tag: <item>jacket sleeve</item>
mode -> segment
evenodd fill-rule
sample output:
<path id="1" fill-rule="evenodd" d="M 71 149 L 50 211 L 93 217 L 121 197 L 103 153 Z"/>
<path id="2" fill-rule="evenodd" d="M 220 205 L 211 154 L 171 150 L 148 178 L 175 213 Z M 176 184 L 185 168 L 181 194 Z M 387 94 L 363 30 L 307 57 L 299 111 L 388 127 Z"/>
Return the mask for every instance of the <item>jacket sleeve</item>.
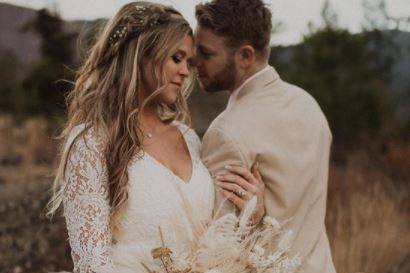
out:
<path id="1" fill-rule="evenodd" d="M 237 212 L 235 206 L 228 200 L 224 197 L 219 186 L 216 185 L 216 176 L 227 172 L 224 166 L 235 164 L 250 167 L 250 160 L 241 151 L 236 141 L 225 132 L 218 128 L 210 128 L 205 135 L 203 139 L 201 154 L 202 159 L 206 167 L 207 167 L 211 174 L 215 184 L 215 198 L 214 215 L 218 217 L 228 213 Z"/>

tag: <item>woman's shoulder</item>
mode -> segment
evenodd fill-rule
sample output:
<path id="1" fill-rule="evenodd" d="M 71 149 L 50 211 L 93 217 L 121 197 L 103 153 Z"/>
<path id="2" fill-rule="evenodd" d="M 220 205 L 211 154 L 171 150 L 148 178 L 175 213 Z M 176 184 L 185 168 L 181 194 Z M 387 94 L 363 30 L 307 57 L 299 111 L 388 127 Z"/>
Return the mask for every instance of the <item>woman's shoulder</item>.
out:
<path id="1" fill-rule="evenodd" d="M 196 140 L 200 142 L 200 139 L 198 135 L 193 128 L 184 123 L 180 121 L 174 121 L 173 123 L 178 127 L 183 134 Z"/>
<path id="2" fill-rule="evenodd" d="M 82 124 L 74 127 L 70 130 L 65 146 L 64 155 L 66 162 L 64 172 L 64 178 L 67 183 L 65 197 L 69 199 L 79 195 L 100 193 L 106 199 L 107 183 L 107 177 L 106 166 L 104 158 L 104 146 L 94 127 L 88 126 Z"/>
<path id="3" fill-rule="evenodd" d="M 66 140 L 64 148 L 65 151 L 69 149 L 72 150 L 77 150 L 75 151 L 81 150 L 100 154 L 103 150 L 103 139 L 102 135 L 98 132 L 94 126 L 88 126 L 84 124 L 79 124 L 71 129 Z"/>
<path id="4" fill-rule="evenodd" d="M 190 145 L 193 150 L 198 152 L 199 153 L 201 146 L 201 141 L 198 135 L 193 128 L 179 121 L 174 121 L 173 123 L 179 128 L 182 134 L 183 134 L 188 145 Z"/>

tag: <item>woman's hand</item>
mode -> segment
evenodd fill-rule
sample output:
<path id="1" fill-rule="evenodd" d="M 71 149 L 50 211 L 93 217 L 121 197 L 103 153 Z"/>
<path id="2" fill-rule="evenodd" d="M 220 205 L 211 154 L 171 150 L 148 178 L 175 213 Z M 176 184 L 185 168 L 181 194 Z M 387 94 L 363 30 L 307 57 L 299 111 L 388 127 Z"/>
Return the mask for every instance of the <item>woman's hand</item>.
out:
<path id="1" fill-rule="evenodd" d="M 246 204 L 253 196 L 257 196 L 257 204 L 252 219 L 253 224 L 258 224 L 264 216 L 265 213 L 264 198 L 265 185 L 259 172 L 259 165 L 256 161 L 251 168 L 251 171 L 244 167 L 236 165 L 229 165 L 225 167 L 230 173 L 228 174 L 222 175 L 215 177 L 218 181 L 217 185 L 221 187 L 223 195 L 242 211 L 246 205 Z"/>

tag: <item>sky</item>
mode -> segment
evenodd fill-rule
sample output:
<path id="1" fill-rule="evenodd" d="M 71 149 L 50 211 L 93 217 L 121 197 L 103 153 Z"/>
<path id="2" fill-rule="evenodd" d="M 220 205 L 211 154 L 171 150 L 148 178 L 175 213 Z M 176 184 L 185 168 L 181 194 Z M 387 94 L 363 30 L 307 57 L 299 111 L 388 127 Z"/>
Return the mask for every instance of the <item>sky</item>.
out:
<path id="1" fill-rule="evenodd" d="M 278 45 L 280 44 L 285 45 L 294 44 L 300 42 L 304 34 L 308 32 L 308 23 L 311 22 L 317 25 L 321 24 L 320 12 L 325 0 L 264 0 L 269 6 L 273 14 L 274 19 L 283 23 L 283 26 L 280 32 L 273 36 L 272 40 L 272 44 Z M 114 15 L 119 8 L 131 0 L 0 0 L 2 2 L 38 9 L 46 7 L 57 11 L 65 20 L 94 19 L 104 17 L 108 18 Z M 338 14 L 338 21 L 339 25 L 348 29 L 353 32 L 358 32 L 362 29 L 363 17 L 362 0 L 330 0 L 334 11 Z M 173 6 L 181 12 L 194 28 L 195 27 L 194 8 L 196 4 L 207 1 L 195 0 L 148 0 L 148 1 L 165 4 Z M 387 0 L 387 7 L 390 14 L 397 17 L 410 16 L 410 0 Z"/>

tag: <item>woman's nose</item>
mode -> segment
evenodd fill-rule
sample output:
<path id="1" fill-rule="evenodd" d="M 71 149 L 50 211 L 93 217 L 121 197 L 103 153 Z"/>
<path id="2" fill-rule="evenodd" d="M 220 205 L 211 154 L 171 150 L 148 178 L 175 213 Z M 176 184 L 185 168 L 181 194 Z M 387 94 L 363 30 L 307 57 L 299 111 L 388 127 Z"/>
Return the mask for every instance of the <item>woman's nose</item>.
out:
<path id="1" fill-rule="evenodd" d="M 188 63 L 186 62 L 185 61 L 180 70 L 180 74 L 184 76 L 188 76 L 190 72 L 188 67 Z"/>

